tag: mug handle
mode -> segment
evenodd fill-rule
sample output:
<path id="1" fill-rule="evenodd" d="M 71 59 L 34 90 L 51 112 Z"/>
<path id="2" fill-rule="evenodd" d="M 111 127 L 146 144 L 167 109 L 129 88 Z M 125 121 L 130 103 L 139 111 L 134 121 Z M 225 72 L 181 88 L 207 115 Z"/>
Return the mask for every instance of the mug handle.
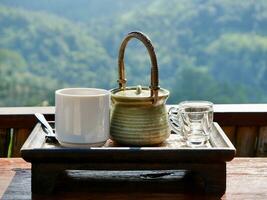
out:
<path id="1" fill-rule="evenodd" d="M 177 120 L 177 115 L 179 119 L 179 117 L 178 108 L 174 107 L 171 107 L 168 112 L 168 119 L 170 126 L 171 124 L 171 129 L 177 134 L 181 134 L 181 130 L 179 120 Z"/>

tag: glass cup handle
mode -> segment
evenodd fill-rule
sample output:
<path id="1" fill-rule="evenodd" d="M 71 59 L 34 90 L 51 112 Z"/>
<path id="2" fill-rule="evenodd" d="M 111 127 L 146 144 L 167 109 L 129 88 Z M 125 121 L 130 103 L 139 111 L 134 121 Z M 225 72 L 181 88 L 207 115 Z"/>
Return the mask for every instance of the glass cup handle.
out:
<path id="1" fill-rule="evenodd" d="M 178 118 L 177 120 L 177 115 L 179 119 L 179 116 L 178 109 L 174 107 L 171 107 L 168 112 L 168 119 L 170 126 L 171 124 L 171 128 L 176 134 L 180 134 L 181 132 L 180 124 Z"/>

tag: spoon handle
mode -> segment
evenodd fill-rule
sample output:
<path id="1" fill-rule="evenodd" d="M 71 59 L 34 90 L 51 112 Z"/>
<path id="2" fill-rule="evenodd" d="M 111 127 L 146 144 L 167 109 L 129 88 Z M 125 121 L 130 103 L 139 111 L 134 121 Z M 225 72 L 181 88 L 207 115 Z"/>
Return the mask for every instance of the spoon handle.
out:
<path id="1" fill-rule="evenodd" d="M 52 128 L 49 124 L 45 118 L 43 114 L 39 113 L 35 113 L 35 115 L 38 120 L 48 131 L 51 135 L 54 135 L 53 129 Z"/>
<path id="2" fill-rule="evenodd" d="M 35 115 L 38 120 L 41 124 L 43 126 L 41 126 L 43 130 L 47 135 L 45 137 L 45 142 L 47 143 L 51 143 L 55 144 L 58 143 L 57 138 L 56 140 L 55 134 L 52 128 L 49 124 L 45 118 L 43 114 L 39 113 L 35 113 Z"/>

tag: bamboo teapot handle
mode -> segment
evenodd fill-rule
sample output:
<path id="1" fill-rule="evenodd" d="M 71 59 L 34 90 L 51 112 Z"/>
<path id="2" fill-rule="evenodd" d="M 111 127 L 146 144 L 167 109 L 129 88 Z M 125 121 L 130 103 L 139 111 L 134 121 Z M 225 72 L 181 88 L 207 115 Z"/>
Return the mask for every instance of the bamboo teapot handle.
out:
<path id="1" fill-rule="evenodd" d="M 129 32 L 122 42 L 119 51 L 118 63 L 119 77 L 118 81 L 119 85 L 119 89 L 125 89 L 127 80 L 126 81 L 125 74 L 124 59 L 125 49 L 128 42 L 130 39 L 135 38 L 141 41 L 145 46 L 149 54 L 151 62 L 151 77 L 150 90 L 151 94 L 149 95 L 153 98 L 153 102 L 154 104 L 157 102 L 158 98 L 158 91 L 160 88 L 158 82 L 159 84 L 158 77 L 158 69 L 157 60 L 153 45 L 152 44 L 150 39 L 146 35 L 141 32 Z"/>

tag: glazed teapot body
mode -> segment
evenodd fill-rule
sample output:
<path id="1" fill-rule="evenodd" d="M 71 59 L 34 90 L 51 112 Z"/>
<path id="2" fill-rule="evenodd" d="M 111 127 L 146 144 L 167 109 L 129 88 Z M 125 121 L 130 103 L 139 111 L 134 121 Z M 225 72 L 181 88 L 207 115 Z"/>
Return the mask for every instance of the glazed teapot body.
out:
<path id="1" fill-rule="evenodd" d="M 123 41 L 120 47 L 118 64 L 119 68 L 119 88 L 111 90 L 111 100 L 112 104 L 111 115 L 111 122 L 110 133 L 113 140 L 121 144 L 136 146 L 150 146 L 162 143 L 164 141 L 168 138 L 170 133 L 167 118 L 167 112 L 165 106 L 166 101 L 169 95 L 169 91 L 161 88 L 158 85 L 158 70 L 156 57 L 153 46 L 147 36 L 139 32 L 130 32 Z M 125 71 L 124 66 L 124 61 L 123 61 L 126 44 L 132 38 L 136 38 L 142 41 L 149 53 L 152 65 L 151 68 L 151 83 L 150 87 L 143 87 L 139 86 L 133 87 L 126 87 Z"/>

